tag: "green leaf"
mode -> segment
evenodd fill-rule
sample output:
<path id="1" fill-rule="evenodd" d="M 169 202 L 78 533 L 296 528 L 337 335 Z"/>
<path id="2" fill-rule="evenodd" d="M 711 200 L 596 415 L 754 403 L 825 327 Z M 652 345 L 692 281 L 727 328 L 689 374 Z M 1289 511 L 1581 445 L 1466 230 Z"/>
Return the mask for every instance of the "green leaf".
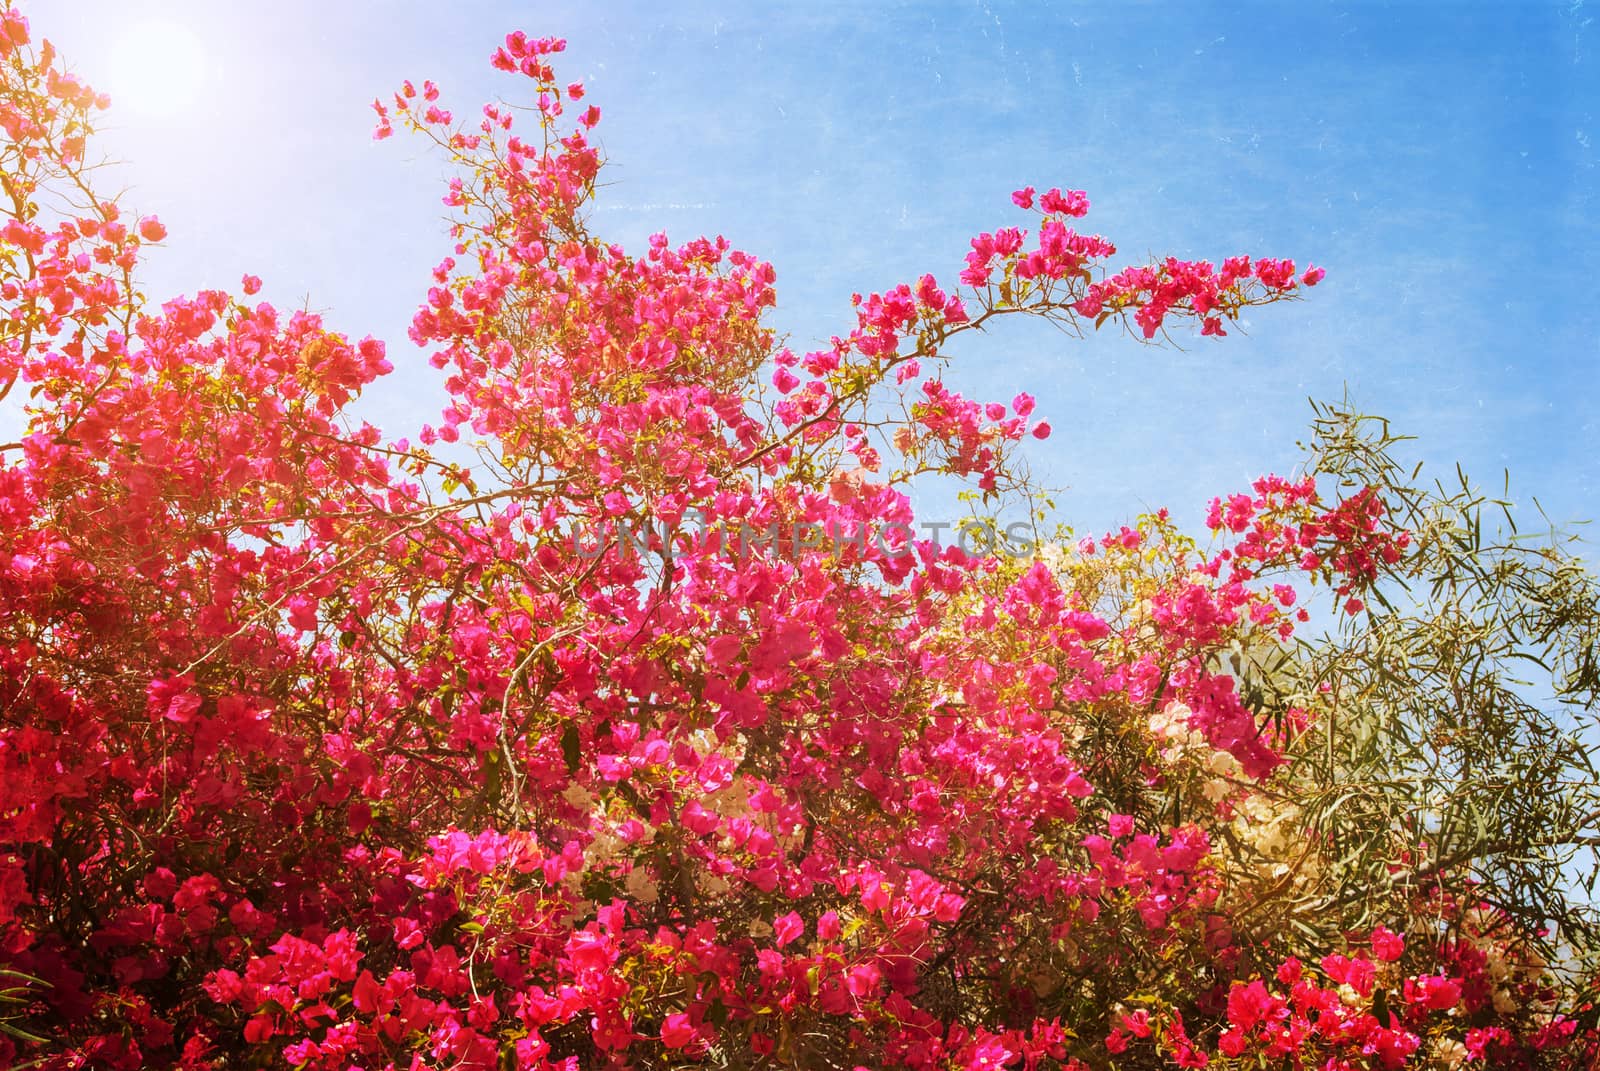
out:
<path id="1" fill-rule="evenodd" d="M 563 732 L 561 740 L 562 750 L 568 773 L 573 774 L 577 772 L 581 763 L 581 740 L 577 726 L 572 723 L 568 723 Z"/>
<path id="2" fill-rule="evenodd" d="M 34 1034 L 5 1021 L 0 1021 L 0 1032 L 26 1042 L 37 1044 L 48 1044 L 48 1039 Z"/>
<path id="3" fill-rule="evenodd" d="M 1387 1028 L 1392 1025 L 1392 1018 L 1388 1006 L 1386 988 L 1379 986 L 1374 989 L 1372 1008 L 1373 1015 L 1381 1025 Z"/>

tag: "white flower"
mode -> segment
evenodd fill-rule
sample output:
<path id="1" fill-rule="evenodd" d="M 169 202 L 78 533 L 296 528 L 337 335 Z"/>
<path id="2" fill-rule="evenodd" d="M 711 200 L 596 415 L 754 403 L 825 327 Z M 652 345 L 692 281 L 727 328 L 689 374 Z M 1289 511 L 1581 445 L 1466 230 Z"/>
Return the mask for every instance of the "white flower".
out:
<path id="1" fill-rule="evenodd" d="M 1036 554 L 1037 559 L 1042 562 L 1053 571 L 1061 570 L 1066 563 L 1066 557 L 1064 549 L 1060 543 L 1048 540 L 1040 545 Z"/>
<path id="2" fill-rule="evenodd" d="M 655 903 L 659 897 L 659 889 L 657 884 L 650 876 L 647 870 L 641 867 L 636 867 L 628 873 L 626 880 L 626 888 L 629 896 L 643 903 Z"/>
<path id="3" fill-rule="evenodd" d="M 1447 1071 L 1455 1071 L 1465 1063 L 1468 1054 L 1465 1046 L 1462 1042 L 1449 1038 L 1440 1038 L 1435 1041 L 1434 1052 L 1434 1062 L 1436 1066 Z"/>
<path id="4" fill-rule="evenodd" d="M 596 904 L 591 900 L 578 900 L 573 903 L 571 911 L 563 919 L 561 924 L 565 927 L 577 927 L 593 916 Z"/>
<path id="5" fill-rule="evenodd" d="M 1174 700 L 1150 718 L 1150 727 L 1152 732 L 1168 739 L 1186 738 L 1189 734 L 1188 722 L 1192 714 L 1192 710 L 1182 702 Z"/>
<path id="6" fill-rule="evenodd" d="M 1243 770 L 1242 766 L 1236 758 L 1228 752 L 1219 750 L 1212 753 L 1207 764 L 1211 772 L 1223 778 L 1234 778 L 1239 776 Z"/>
<path id="7" fill-rule="evenodd" d="M 618 847 L 622 844 L 621 840 L 609 832 L 603 831 L 596 834 L 585 852 L 586 859 L 595 863 L 604 863 L 613 860 L 616 856 Z"/>

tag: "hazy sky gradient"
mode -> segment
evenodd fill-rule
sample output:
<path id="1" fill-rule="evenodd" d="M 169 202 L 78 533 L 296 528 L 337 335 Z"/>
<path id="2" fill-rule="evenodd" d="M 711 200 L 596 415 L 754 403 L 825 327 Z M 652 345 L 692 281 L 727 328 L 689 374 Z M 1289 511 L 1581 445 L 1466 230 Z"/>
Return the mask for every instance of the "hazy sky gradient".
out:
<path id="1" fill-rule="evenodd" d="M 395 437 L 437 417 L 440 389 L 404 332 L 433 265 L 444 253 L 441 162 L 403 136 L 373 144 L 371 102 L 407 77 L 436 79 L 459 117 L 528 83 L 489 70 L 486 57 L 510 28 L 569 38 L 563 74 L 586 82 L 605 115 L 598 132 L 613 167 L 594 218 L 597 231 L 637 248 L 649 232 L 720 233 L 777 265 L 780 306 L 774 322 L 805 349 L 850 326 L 848 295 L 932 273 L 952 282 L 973 233 L 1024 221 L 1007 197 L 1019 185 L 1082 187 L 1095 205 L 1085 225 L 1117 242 L 1125 257 L 1282 255 L 1329 270 L 1309 300 L 1258 311 L 1244 335 L 1161 351 L 1121 338 L 1076 339 L 1011 324 L 960 356 L 951 380 L 984 400 L 1032 390 L 1058 434 L 1032 449 L 1037 473 L 1062 486 L 1061 517 L 1082 531 L 1098 531 L 1160 504 L 1195 524 L 1208 498 L 1294 464 L 1309 414 L 1304 398 L 1351 396 L 1420 439 L 1414 455 L 1448 468 L 1458 459 L 1492 489 L 1509 466 L 1518 497 L 1537 496 L 1558 519 L 1600 515 L 1600 237 L 1596 227 L 1597 29 L 1584 2 L 1387 4 L 832 3 L 776 4 L 391 3 L 288 0 L 259 4 L 55 0 L 28 5 L 36 30 L 56 40 L 87 80 L 128 101 L 102 145 L 124 161 L 129 204 L 162 217 L 172 234 L 144 276 L 153 297 L 262 275 L 269 300 L 325 311 L 333 328 L 386 339 L 399 373 L 372 394 L 365 413 Z M 164 60 L 138 41 L 150 22 L 182 25 L 205 49 L 207 72 L 191 108 L 172 113 L 138 103 L 140 85 Z"/>

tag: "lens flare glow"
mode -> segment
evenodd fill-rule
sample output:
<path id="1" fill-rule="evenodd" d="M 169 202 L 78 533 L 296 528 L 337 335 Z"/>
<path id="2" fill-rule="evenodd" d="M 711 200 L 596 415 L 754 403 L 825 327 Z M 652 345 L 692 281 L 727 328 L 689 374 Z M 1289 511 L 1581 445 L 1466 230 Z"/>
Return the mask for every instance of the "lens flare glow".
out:
<path id="1" fill-rule="evenodd" d="M 115 113 L 137 114 L 160 119 L 172 119 L 198 109 L 213 75 L 211 57 L 205 43 L 183 23 L 167 20 L 145 20 L 132 25 L 118 42 L 110 67 L 94 85 L 112 96 Z"/>

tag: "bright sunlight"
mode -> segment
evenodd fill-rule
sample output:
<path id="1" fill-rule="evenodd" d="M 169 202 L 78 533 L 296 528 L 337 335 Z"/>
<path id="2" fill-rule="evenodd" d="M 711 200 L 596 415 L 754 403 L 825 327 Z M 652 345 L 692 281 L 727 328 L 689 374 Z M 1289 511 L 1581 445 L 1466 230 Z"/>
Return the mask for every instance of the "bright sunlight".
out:
<path id="1" fill-rule="evenodd" d="M 204 42 L 184 24 L 169 20 L 146 20 L 133 25 L 116 47 L 111 69 L 97 81 L 97 88 L 102 88 L 112 96 L 118 108 L 160 118 L 173 118 L 192 108 L 213 74 L 210 55 Z"/>

